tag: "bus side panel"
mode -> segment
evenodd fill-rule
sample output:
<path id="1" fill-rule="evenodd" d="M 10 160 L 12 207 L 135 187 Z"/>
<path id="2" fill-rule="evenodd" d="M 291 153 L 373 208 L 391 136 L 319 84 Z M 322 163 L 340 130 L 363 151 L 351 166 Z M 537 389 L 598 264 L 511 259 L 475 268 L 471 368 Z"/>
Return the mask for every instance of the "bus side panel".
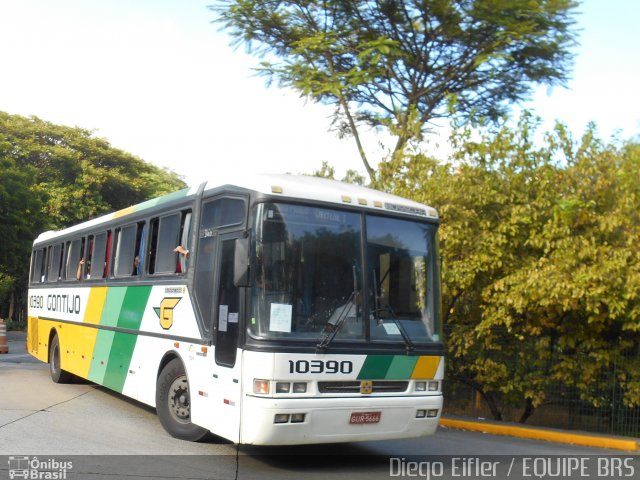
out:
<path id="1" fill-rule="evenodd" d="M 27 350 L 34 357 L 44 362 L 48 362 L 48 329 L 44 338 L 41 334 L 39 317 L 29 316 L 28 321 Z"/>
<path id="2" fill-rule="evenodd" d="M 175 355 L 181 358 L 189 376 L 190 369 L 189 364 L 191 358 L 200 358 L 202 345 L 177 340 L 144 335 L 138 335 L 133 349 L 127 362 L 128 370 L 121 392 L 126 395 L 155 407 L 155 393 L 159 366 L 165 354 L 173 351 Z M 193 339 L 197 342 L 201 338 L 195 319 L 194 309 L 187 289 L 183 284 L 174 286 L 161 286 L 153 287 L 149 293 L 144 310 L 140 312 L 140 317 L 139 331 Z M 123 311 L 119 313 L 121 317 L 127 313 Z M 211 377 L 209 372 L 209 382 Z"/>
<path id="3" fill-rule="evenodd" d="M 192 412 L 192 421 L 216 434 L 234 442 L 239 442 L 239 426 L 242 403 L 242 352 L 239 348 L 236 353 L 236 361 L 233 367 L 215 364 L 215 347 L 209 347 L 206 357 L 196 351 L 194 356 L 190 356 L 188 363 L 188 373 L 191 392 Z"/>

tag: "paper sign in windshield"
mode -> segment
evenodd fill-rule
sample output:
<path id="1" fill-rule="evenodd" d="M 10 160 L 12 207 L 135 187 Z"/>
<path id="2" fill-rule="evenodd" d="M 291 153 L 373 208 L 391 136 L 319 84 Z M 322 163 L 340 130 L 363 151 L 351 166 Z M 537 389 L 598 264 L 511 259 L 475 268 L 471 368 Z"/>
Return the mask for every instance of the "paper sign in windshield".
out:
<path id="1" fill-rule="evenodd" d="M 392 323 L 384 323 L 383 326 L 385 330 L 388 335 L 399 335 L 401 334 L 396 324 Z"/>
<path id="2" fill-rule="evenodd" d="M 227 330 L 228 316 L 228 305 L 220 305 L 219 308 L 219 316 L 218 327 L 219 331 L 224 332 L 228 331 Z"/>
<path id="3" fill-rule="evenodd" d="M 291 333 L 292 317 L 292 305 L 288 304 L 284 304 L 272 303 L 270 309 L 270 322 L 269 327 L 270 331 Z"/>

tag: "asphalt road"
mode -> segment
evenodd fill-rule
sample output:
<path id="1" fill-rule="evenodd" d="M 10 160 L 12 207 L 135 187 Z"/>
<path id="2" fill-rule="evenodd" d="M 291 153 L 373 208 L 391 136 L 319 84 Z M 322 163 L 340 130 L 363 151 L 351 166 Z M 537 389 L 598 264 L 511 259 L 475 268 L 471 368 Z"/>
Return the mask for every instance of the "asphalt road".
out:
<path id="1" fill-rule="evenodd" d="M 540 474 L 554 474 L 558 468 L 571 475 L 573 463 L 567 459 L 556 463 L 556 458 L 588 458 L 585 471 L 595 478 L 611 470 L 610 478 L 632 474 L 629 478 L 640 478 L 640 457 L 625 456 L 620 464 L 597 465 L 597 461 L 610 455 L 620 456 L 623 452 L 549 443 L 440 428 L 435 436 L 418 439 L 301 447 L 239 447 L 213 435 L 200 444 L 173 439 L 163 430 L 153 409 L 91 383 L 55 384 L 49 378 L 48 366 L 32 358 L 24 351 L 24 334 L 9 333 L 9 355 L 0 355 L 0 479 L 9 478 L 10 467 L 15 467 L 20 458 L 49 463 L 39 469 L 56 468 L 62 462 L 73 462 L 65 478 L 115 479 L 120 478 L 269 479 L 273 478 L 310 479 L 344 478 L 359 479 L 416 477 L 427 478 L 548 478 Z"/>

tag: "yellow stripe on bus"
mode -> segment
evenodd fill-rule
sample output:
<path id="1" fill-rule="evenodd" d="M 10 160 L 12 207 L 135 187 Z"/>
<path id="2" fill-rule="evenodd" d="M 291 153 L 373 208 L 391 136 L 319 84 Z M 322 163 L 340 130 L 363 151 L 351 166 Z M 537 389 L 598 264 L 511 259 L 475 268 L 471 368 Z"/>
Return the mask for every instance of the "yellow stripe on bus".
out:
<path id="1" fill-rule="evenodd" d="M 134 208 L 135 207 L 131 206 L 116 212 L 113 215 L 113 219 L 116 219 L 130 214 L 134 212 Z"/>
<path id="2" fill-rule="evenodd" d="M 84 323 L 95 324 L 99 325 L 108 289 L 107 287 L 95 287 L 91 289 L 86 310 L 85 309 Z"/>
<path id="3" fill-rule="evenodd" d="M 83 326 L 79 326 L 67 330 L 68 339 L 71 343 L 74 353 L 67 358 L 69 367 L 69 371 L 84 378 L 88 377 L 96 341 L 99 330 L 95 328 L 88 328 Z M 104 306 L 108 288 L 106 287 L 93 287 L 90 292 L 84 318 L 84 323 L 91 324 L 99 324 Z"/>
<path id="4" fill-rule="evenodd" d="M 411 376 L 412 379 L 433 379 L 437 372 L 440 363 L 441 357 L 439 356 L 420 356 Z"/>

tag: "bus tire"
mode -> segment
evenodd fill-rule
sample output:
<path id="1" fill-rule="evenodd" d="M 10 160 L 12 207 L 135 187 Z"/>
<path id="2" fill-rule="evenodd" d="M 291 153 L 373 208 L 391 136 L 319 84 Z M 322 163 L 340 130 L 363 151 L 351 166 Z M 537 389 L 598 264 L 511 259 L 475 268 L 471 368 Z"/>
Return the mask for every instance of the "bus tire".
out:
<path id="1" fill-rule="evenodd" d="M 73 380 L 73 374 L 66 371 L 61 368 L 60 351 L 60 343 L 57 334 L 54 334 L 49 347 L 49 358 L 50 374 L 53 382 L 62 384 L 69 383 Z"/>
<path id="2" fill-rule="evenodd" d="M 166 431 L 175 438 L 190 441 L 199 441 L 207 435 L 208 430 L 191 423 L 190 410 L 191 404 L 188 380 L 181 359 L 173 358 L 163 369 L 158 378 L 156 392 L 156 409 L 160 422 Z"/>

